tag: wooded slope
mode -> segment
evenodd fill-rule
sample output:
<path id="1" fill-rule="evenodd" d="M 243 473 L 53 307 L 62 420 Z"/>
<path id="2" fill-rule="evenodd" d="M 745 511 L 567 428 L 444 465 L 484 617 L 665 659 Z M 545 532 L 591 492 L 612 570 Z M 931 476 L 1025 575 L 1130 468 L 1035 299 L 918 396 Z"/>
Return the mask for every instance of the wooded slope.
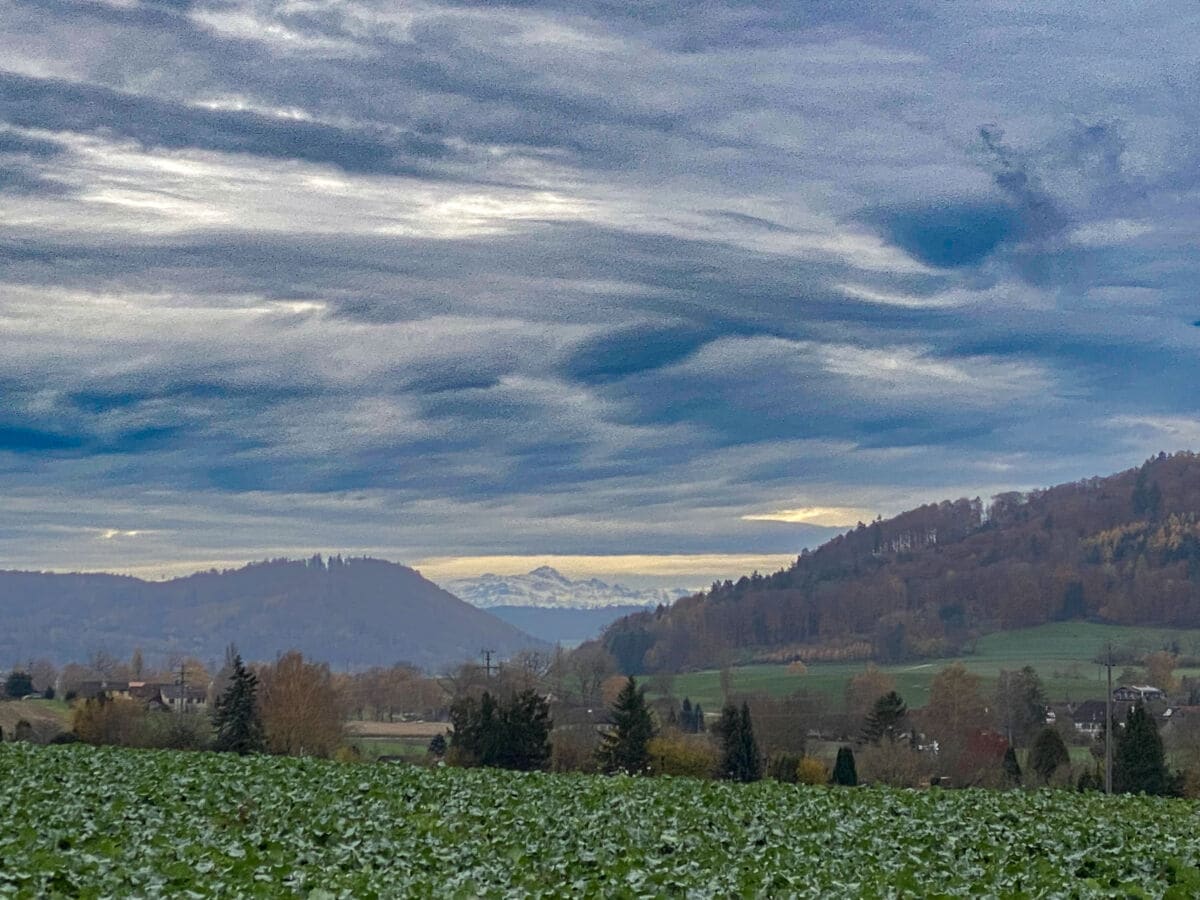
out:
<path id="1" fill-rule="evenodd" d="M 1136 469 L 1036 491 L 997 495 L 986 505 L 978 498 L 928 504 L 886 520 L 863 524 L 810 552 L 804 551 L 790 567 L 765 577 L 756 573 L 656 610 L 622 619 L 608 629 L 603 641 L 626 672 L 712 668 L 731 655 L 752 648 L 760 658 L 813 660 L 870 656 L 889 662 L 911 657 L 952 655 L 977 634 L 1071 618 L 1155 626 L 1200 626 L 1200 456 L 1185 452 L 1155 457 Z"/>

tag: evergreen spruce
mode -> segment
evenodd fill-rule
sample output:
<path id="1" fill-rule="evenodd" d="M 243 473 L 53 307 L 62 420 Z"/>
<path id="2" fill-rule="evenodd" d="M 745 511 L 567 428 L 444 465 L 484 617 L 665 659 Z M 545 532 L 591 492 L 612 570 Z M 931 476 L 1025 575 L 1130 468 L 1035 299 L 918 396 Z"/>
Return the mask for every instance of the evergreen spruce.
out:
<path id="1" fill-rule="evenodd" d="M 857 786 L 858 782 L 855 759 L 851 748 L 847 746 L 839 748 L 831 778 L 831 783 L 841 786 Z"/>
<path id="2" fill-rule="evenodd" d="M 1014 748 L 1010 745 L 1006 748 L 1003 759 L 1002 766 L 1005 783 L 1011 787 L 1017 787 L 1021 785 L 1023 776 Z"/>
<path id="3" fill-rule="evenodd" d="M 8 676 L 4 685 L 4 696 L 13 699 L 18 699 L 34 692 L 31 674 L 14 669 Z"/>
<path id="4" fill-rule="evenodd" d="M 213 723 L 217 733 L 214 749 L 225 752 L 233 752 L 243 755 L 260 752 L 264 749 L 263 731 L 257 708 L 256 695 L 258 680 L 255 674 L 245 667 L 240 656 L 235 656 L 228 686 L 225 691 L 216 701 Z"/>
<path id="5" fill-rule="evenodd" d="M 877 699 L 865 722 L 863 737 L 867 743 L 878 744 L 885 738 L 893 742 L 899 738 L 903 730 L 902 726 L 907 715 L 907 707 L 902 698 L 893 690 Z"/>
<path id="6" fill-rule="evenodd" d="M 1058 731 L 1048 725 L 1040 731 L 1034 741 L 1029 753 L 1029 765 L 1040 778 L 1043 784 L 1048 783 L 1053 775 L 1062 766 L 1070 764 L 1069 752 Z"/>
<path id="7" fill-rule="evenodd" d="M 1122 793 L 1143 793 L 1151 795 L 1166 795 L 1172 792 L 1172 780 L 1166 767 L 1163 744 L 1155 722 L 1140 702 L 1129 711 L 1124 729 L 1118 731 L 1113 761 L 1113 790 Z"/>
<path id="8" fill-rule="evenodd" d="M 696 733 L 695 718 L 693 708 L 689 698 L 685 697 L 682 702 L 679 717 L 679 721 L 681 730 L 687 733 Z"/>
<path id="9" fill-rule="evenodd" d="M 513 696 L 505 703 L 498 703 L 490 693 L 485 691 L 477 702 L 472 697 L 463 697 L 451 705 L 450 715 L 452 728 L 448 750 L 450 762 L 465 767 L 481 766 L 530 771 L 546 768 L 551 752 L 549 737 L 552 726 L 547 701 L 534 690 L 528 689 Z"/>
<path id="10" fill-rule="evenodd" d="M 743 702 L 740 712 L 733 704 L 727 704 L 723 709 L 718 729 L 722 746 L 722 756 L 719 775 L 724 779 L 742 782 L 753 782 L 761 779 L 763 774 L 763 763 L 754 733 L 748 704 Z"/>
<path id="11" fill-rule="evenodd" d="M 527 689 L 515 695 L 501 711 L 505 739 L 501 751 L 499 762 L 501 767 L 523 771 L 543 770 L 549 763 L 551 752 L 549 736 L 552 729 L 548 702 L 533 689 Z"/>
<path id="12" fill-rule="evenodd" d="M 653 721 L 644 696 L 644 690 L 638 688 L 632 675 L 618 695 L 610 712 L 612 729 L 604 735 L 596 755 L 602 771 L 608 774 L 623 772 L 630 774 L 641 774 L 646 772 L 650 765 L 649 742 L 654 735 Z"/>
<path id="13" fill-rule="evenodd" d="M 704 718 L 704 712 L 700 703 L 696 703 L 693 709 L 693 724 L 695 733 L 704 733 L 706 729 Z"/>

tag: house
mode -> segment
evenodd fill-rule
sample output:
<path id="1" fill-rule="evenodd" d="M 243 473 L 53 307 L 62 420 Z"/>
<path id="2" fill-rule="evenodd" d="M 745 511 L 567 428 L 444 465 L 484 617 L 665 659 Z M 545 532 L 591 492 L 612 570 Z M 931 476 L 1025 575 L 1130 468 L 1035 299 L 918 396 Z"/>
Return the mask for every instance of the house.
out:
<path id="1" fill-rule="evenodd" d="M 97 699 L 102 696 L 109 700 L 119 698 L 130 699 L 130 681 L 90 680 L 81 682 L 76 692 L 76 696 L 83 700 Z"/>
<path id="2" fill-rule="evenodd" d="M 1083 734 L 1095 737 L 1103 732 L 1106 713 L 1106 702 L 1101 700 L 1089 700 L 1076 705 L 1071 712 L 1072 723 L 1076 731 Z"/>
<path id="3" fill-rule="evenodd" d="M 103 695 L 107 700 L 119 698 L 137 700 L 149 707 L 178 711 L 205 711 L 208 706 L 208 687 L 140 681 L 84 681 L 80 685 L 76 695 L 82 699 L 94 699 Z"/>
<path id="4" fill-rule="evenodd" d="M 1176 727 L 1182 722 L 1200 719 L 1200 705 L 1176 705 L 1168 707 L 1161 715 L 1161 727 L 1164 729 Z"/>
<path id="5" fill-rule="evenodd" d="M 1123 685 L 1113 690 L 1113 700 L 1123 702 L 1139 702 L 1146 703 L 1165 700 L 1165 692 L 1155 687 L 1147 685 Z"/>
<path id="6" fill-rule="evenodd" d="M 173 711 L 194 712 L 206 711 L 208 705 L 208 692 L 206 687 L 186 684 L 181 684 L 159 685 L 159 702 Z"/>

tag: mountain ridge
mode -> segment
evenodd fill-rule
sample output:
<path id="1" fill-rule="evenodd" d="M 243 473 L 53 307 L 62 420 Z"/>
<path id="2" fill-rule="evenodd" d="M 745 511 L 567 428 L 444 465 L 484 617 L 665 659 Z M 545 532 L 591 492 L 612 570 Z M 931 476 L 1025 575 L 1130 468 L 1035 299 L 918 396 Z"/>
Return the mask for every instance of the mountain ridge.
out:
<path id="1" fill-rule="evenodd" d="M 608 583 L 596 578 L 572 580 L 551 566 L 543 565 L 524 574 L 504 575 L 485 573 L 477 577 L 448 580 L 443 585 L 448 591 L 482 609 L 497 607 L 534 607 L 552 609 L 599 609 L 611 606 L 638 606 L 653 607 L 663 604 L 667 605 L 694 592 L 686 589 L 634 589 L 615 583 Z"/>
<path id="2" fill-rule="evenodd" d="M 194 656 L 219 660 L 228 642 L 235 642 L 248 659 L 267 659 L 292 648 L 337 667 L 362 667 L 407 661 L 428 670 L 477 657 L 482 648 L 504 657 L 525 649 L 546 649 L 548 645 L 449 593 L 407 566 L 368 557 L 324 559 L 318 555 L 306 560 L 275 559 L 231 569 L 202 571 L 161 582 L 105 573 L 0 572 L 0 659 L 12 661 L 45 655 L 57 662 L 82 661 L 97 650 L 125 658 L 137 647 L 147 654 Z"/>

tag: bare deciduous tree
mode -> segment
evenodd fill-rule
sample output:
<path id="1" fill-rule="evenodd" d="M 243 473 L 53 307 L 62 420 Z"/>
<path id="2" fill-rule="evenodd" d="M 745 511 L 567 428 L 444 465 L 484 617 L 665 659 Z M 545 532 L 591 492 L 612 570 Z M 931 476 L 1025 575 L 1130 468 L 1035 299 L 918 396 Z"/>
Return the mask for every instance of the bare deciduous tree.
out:
<path id="1" fill-rule="evenodd" d="M 344 740 L 341 706 L 328 665 L 306 662 L 299 651 L 290 651 L 279 658 L 274 665 L 259 670 L 259 707 L 268 749 L 272 752 L 291 755 L 330 756 Z"/>

